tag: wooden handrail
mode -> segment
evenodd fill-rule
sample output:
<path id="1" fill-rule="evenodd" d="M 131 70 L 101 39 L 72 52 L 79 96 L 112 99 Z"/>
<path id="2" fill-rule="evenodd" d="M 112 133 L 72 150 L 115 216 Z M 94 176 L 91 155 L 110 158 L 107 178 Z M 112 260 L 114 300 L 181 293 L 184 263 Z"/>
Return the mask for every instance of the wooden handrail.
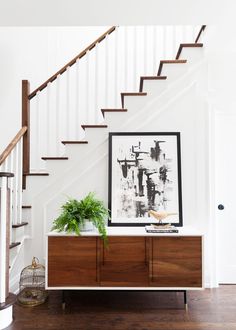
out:
<path id="1" fill-rule="evenodd" d="M 19 131 L 6 148 L 2 153 L 0 156 L 0 165 L 2 164 L 14 148 L 21 138 L 26 133 L 27 129 L 26 125 L 19 130 Z"/>
<path id="2" fill-rule="evenodd" d="M 95 47 L 97 43 L 99 43 L 106 38 L 106 36 L 112 33 L 116 28 L 116 26 L 113 26 L 110 28 L 98 38 L 87 47 L 74 58 L 69 62 L 53 75 L 37 88 L 32 92 L 29 94 L 28 99 L 30 100 L 36 95 L 38 91 L 42 91 L 46 87 L 49 82 L 53 82 L 57 77 L 59 75 L 63 74 L 67 69 L 68 68 L 75 64 L 77 60 L 82 58 L 82 57 L 86 55 L 87 52 L 91 50 Z"/>
<path id="3" fill-rule="evenodd" d="M 200 38 L 201 35 L 204 30 L 205 30 L 206 26 L 207 25 L 202 25 L 200 30 L 195 41 L 196 44 Z"/>

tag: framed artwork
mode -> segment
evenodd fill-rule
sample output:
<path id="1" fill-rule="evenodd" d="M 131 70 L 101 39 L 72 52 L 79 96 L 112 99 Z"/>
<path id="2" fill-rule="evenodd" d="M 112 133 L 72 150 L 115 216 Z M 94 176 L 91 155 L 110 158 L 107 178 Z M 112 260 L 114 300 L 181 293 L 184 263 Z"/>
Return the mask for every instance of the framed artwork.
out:
<path id="1" fill-rule="evenodd" d="M 108 226 L 143 226 L 158 223 L 156 219 L 149 214 L 151 210 L 159 212 L 163 212 L 172 213 L 161 223 L 170 223 L 176 226 L 182 226 L 182 202 L 181 179 L 180 138 L 180 133 L 171 132 L 153 133 L 148 132 L 140 133 L 120 133 L 109 133 L 109 194 L 108 198 L 111 215 Z"/>

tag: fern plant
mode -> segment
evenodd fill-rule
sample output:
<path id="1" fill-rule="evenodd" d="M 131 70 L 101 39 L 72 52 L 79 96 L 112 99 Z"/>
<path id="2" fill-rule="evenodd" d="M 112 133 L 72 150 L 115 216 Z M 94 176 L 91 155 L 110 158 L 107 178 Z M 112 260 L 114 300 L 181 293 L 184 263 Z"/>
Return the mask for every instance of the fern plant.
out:
<path id="1" fill-rule="evenodd" d="M 106 244 L 107 240 L 107 235 L 105 221 L 109 217 L 109 213 L 108 209 L 104 205 L 104 203 L 95 197 L 95 194 L 90 192 L 85 198 L 79 201 L 75 199 L 69 199 L 66 203 L 61 206 L 62 212 L 58 218 L 54 220 L 53 224 L 52 229 L 59 232 L 65 231 L 68 233 L 75 233 L 79 236 L 81 233 L 81 227 L 85 224 L 85 220 L 91 221 L 98 231 Z"/>

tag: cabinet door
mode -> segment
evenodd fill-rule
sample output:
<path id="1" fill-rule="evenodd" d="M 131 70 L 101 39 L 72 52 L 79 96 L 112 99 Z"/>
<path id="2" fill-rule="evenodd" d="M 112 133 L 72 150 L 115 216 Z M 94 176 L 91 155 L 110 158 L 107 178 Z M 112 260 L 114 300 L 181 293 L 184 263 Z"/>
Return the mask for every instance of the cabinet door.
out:
<path id="1" fill-rule="evenodd" d="M 100 280 L 102 286 L 144 286 L 148 285 L 148 254 L 146 241 L 145 237 L 109 237 L 109 242 L 107 248 L 102 245 L 101 257 L 100 272 Z"/>
<path id="2" fill-rule="evenodd" d="M 48 287 L 61 287 L 66 286 L 70 287 L 77 286 L 85 286 L 98 285 L 97 280 L 97 237 L 58 237 L 48 237 Z"/>
<path id="3" fill-rule="evenodd" d="M 152 239 L 151 257 L 152 261 L 150 269 L 150 284 L 159 287 L 202 287 L 202 242 L 201 237 L 157 237 Z"/>

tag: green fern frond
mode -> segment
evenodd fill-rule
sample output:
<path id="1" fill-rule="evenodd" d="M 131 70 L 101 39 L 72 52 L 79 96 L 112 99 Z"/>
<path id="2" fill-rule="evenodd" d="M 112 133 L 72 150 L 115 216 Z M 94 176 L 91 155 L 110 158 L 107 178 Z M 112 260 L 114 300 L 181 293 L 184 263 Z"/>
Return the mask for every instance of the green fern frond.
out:
<path id="1" fill-rule="evenodd" d="M 67 202 L 61 206 L 62 212 L 58 218 L 53 221 L 52 231 L 53 230 L 60 232 L 64 231 L 68 233 L 75 233 L 80 236 L 80 226 L 84 224 L 85 220 L 91 221 L 97 229 L 103 239 L 105 244 L 107 243 L 106 221 L 109 217 L 109 212 L 104 203 L 95 197 L 95 193 L 90 192 L 85 198 L 79 201 L 70 197 Z"/>

